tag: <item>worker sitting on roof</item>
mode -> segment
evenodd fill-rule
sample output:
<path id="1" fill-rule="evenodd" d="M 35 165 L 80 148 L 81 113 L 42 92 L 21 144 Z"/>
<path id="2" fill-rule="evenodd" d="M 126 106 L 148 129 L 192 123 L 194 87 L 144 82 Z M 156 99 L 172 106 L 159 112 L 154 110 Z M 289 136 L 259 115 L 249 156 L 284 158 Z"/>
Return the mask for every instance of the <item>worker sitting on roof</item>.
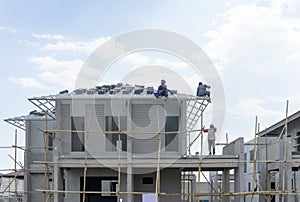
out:
<path id="1" fill-rule="evenodd" d="M 210 97 L 210 92 L 206 89 L 208 89 L 211 87 L 205 84 L 202 84 L 202 82 L 199 82 L 199 85 L 197 89 L 197 96 L 203 97 L 206 96 Z"/>
<path id="2" fill-rule="evenodd" d="M 161 81 L 161 84 L 158 88 L 157 92 L 155 93 L 154 94 L 157 99 L 159 97 L 162 96 L 168 97 L 168 90 L 166 85 L 165 84 L 166 82 L 163 78 Z"/>

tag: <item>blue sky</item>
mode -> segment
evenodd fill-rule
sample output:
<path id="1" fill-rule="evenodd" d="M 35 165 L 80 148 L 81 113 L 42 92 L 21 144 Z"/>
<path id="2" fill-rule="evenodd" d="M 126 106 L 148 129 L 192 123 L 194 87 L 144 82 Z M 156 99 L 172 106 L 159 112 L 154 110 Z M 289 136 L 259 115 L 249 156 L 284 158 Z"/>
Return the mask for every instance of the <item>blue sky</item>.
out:
<path id="1" fill-rule="evenodd" d="M 225 132 L 229 133 L 230 141 L 241 135 L 247 140 L 252 139 L 255 115 L 259 116 L 262 128 L 266 127 L 283 118 L 286 98 L 290 100 L 290 114 L 300 109 L 299 81 L 300 69 L 300 2 L 295 0 L 239 0 L 222 1 L 218 0 L 202 1 L 90 1 L 86 3 L 70 1 L 2 1 L 0 3 L 0 46 L 1 88 L 2 94 L 0 119 L 27 114 L 36 108 L 27 101 L 28 97 L 58 93 L 62 89 L 72 90 L 77 74 L 82 64 L 92 51 L 108 39 L 130 31 L 148 28 L 164 29 L 178 33 L 196 42 L 209 56 L 218 70 L 223 83 L 226 99 L 226 115 L 224 125 L 217 127 L 222 129 L 218 135 L 219 141 L 223 142 Z M 125 57 L 122 61 L 115 65 L 107 76 L 107 80 L 118 81 L 128 70 L 152 63 L 167 66 L 177 67 L 179 72 L 186 71 L 185 78 L 190 85 L 191 89 L 195 89 L 199 78 L 192 76 L 188 66 L 176 58 L 159 54 L 143 52 Z M 13 141 L 14 128 L 3 121 L 0 123 L 1 135 L 1 145 L 11 145 Z M 0 168 L 10 167 L 12 163 L 7 164 L 7 154 L 14 152 L 9 150 L 1 150 Z M 20 130 L 19 144 L 23 144 L 24 136 Z M 169 87 L 178 88 L 170 80 Z M 207 126 L 211 120 L 207 119 Z M 22 161 L 22 157 L 17 160 Z"/>

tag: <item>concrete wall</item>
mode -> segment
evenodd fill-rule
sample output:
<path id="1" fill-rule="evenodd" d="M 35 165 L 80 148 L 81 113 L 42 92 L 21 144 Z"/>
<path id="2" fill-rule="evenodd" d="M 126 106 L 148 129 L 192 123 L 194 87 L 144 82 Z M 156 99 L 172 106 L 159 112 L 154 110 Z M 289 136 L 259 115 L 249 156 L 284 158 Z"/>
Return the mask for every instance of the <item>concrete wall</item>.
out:
<path id="1" fill-rule="evenodd" d="M 127 131 L 140 132 L 140 134 L 129 134 L 132 138 L 132 143 L 127 145 L 128 148 L 132 144 L 132 149 L 127 148 L 127 151 L 131 150 L 134 155 L 143 154 L 141 155 L 157 156 L 156 151 L 158 150 L 157 145 L 157 136 L 154 134 L 146 134 L 142 132 L 150 132 L 164 131 L 166 116 L 174 116 L 178 117 L 179 126 L 177 130 L 184 130 L 185 124 L 185 113 L 182 113 L 186 106 L 182 103 L 178 103 L 178 101 L 170 99 L 167 102 L 159 100 L 135 100 L 131 101 L 119 100 L 78 100 L 63 100 L 57 101 L 56 113 L 57 129 L 64 130 L 71 130 L 71 116 L 80 116 L 85 117 L 85 130 L 95 131 L 96 133 L 91 132 L 85 135 L 88 146 L 88 151 L 89 155 L 95 158 L 117 158 L 117 150 L 109 151 L 109 143 L 104 134 L 98 134 L 105 130 L 105 117 L 110 116 L 115 116 L 127 117 Z M 161 156 L 166 158 L 170 157 L 175 158 L 180 157 L 186 148 L 186 138 L 185 134 L 178 134 L 174 141 L 177 141 L 171 146 L 178 149 L 170 151 L 165 151 L 165 134 L 161 134 L 161 147 L 162 151 Z M 61 132 L 56 134 L 58 135 L 61 141 L 58 146 L 58 155 L 69 158 L 78 157 L 84 158 L 84 152 L 71 152 L 71 132 Z M 126 157 L 126 152 L 121 152 L 121 157 Z"/>
<path id="2" fill-rule="evenodd" d="M 134 185 L 133 186 L 134 192 L 148 192 L 155 193 L 156 181 L 156 173 L 147 173 L 143 174 L 137 174 L 133 176 Z M 153 184 L 143 184 L 143 177 L 152 177 L 153 179 Z M 142 202 L 142 195 L 134 195 L 134 197 L 133 201 L 136 202 Z"/>
<path id="3" fill-rule="evenodd" d="M 181 173 L 179 169 L 163 169 L 165 170 L 161 170 L 160 175 L 161 176 L 160 183 L 161 181 L 160 188 L 160 192 L 163 193 L 170 193 L 177 194 L 181 193 Z M 134 175 L 134 191 L 137 192 L 148 192 L 155 193 L 156 189 L 156 173 L 145 173 L 147 174 L 142 174 Z M 161 196 L 160 199 L 161 202 L 179 202 L 181 201 L 181 197 L 179 196 Z M 143 177 L 152 177 L 153 179 L 153 184 L 143 184 Z M 134 195 L 134 202 L 142 202 L 142 195 Z"/>
<path id="4" fill-rule="evenodd" d="M 25 153 L 27 153 L 26 160 L 27 164 L 32 164 L 34 160 L 35 161 L 45 161 L 45 136 L 41 130 L 46 130 L 46 120 L 27 120 L 26 123 L 26 147 L 28 147 L 28 149 L 26 149 Z M 48 125 L 47 123 L 48 130 L 54 130 L 55 128 L 55 122 L 53 121 L 48 121 Z M 48 159 L 52 159 L 52 151 L 48 151 Z"/>
<path id="5" fill-rule="evenodd" d="M 36 191 L 36 189 L 44 189 L 44 164 L 38 164 L 33 161 L 46 161 L 45 148 L 45 136 L 41 130 L 47 130 L 45 129 L 51 130 L 55 129 L 55 122 L 52 120 L 48 120 L 46 124 L 46 119 L 39 119 L 41 120 L 34 119 L 26 121 L 26 138 L 25 143 L 27 148 L 24 153 L 24 161 L 26 172 L 24 172 L 24 190 L 29 192 L 24 194 L 25 201 L 43 201 L 43 193 L 30 193 Z M 47 161 L 52 161 L 52 151 L 47 150 L 48 154 Z M 51 176 L 51 172 L 50 170 L 49 176 Z M 49 181 L 49 177 L 45 180 Z M 47 186 L 46 189 L 50 189 Z M 50 184 L 47 182 L 46 185 Z"/>
<path id="6" fill-rule="evenodd" d="M 84 177 L 84 169 L 82 168 L 71 168 L 67 169 L 64 169 L 63 174 L 64 172 L 65 186 L 66 191 L 80 191 L 80 177 Z M 118 172 L 114 170 L 108 169 L 91 169 L 91 168 L 87 170 L 87 177 L 118 177 Z M 80 194 L 72 194 L 66 193 L 65 196 L 64 200 L 65 202 L 69 202 L 80 201 Z M 126 187 L 127 181 L 126 174 L 122 173 L 121 176 L 121 190 L 119 191 L 126 191 Z M 126 197 L 125 195 L 121 195 L 123 202 L 126 202 Z M 97 190 L 100 191 L 102 190 Z"/>
<path id="7" fill-rule="evenodd" d="M 30 201 L 34 202 L 43 201 L 43 194 L 35 191 L 37 190 L 35 189 L 43 189 L 44 187 L 44 177 L 43 173 L 31 173 L 28 179 L 31 179 L 26 182 L 27 186 L 25 186 L 25 191 L 29 193 L 26 193 L 25 196 L 25 201 Z"/>
<path id="8" fill-rule="evenodd" d="M 161 171 L 161 192 L 164 193 L 181 193 L 181 173 L 179 169 L 165 169 Z M 161 198 L 161 202 L 179 202 L 181 201 L 181 197 L 179 196 L 162 196 Z"/>

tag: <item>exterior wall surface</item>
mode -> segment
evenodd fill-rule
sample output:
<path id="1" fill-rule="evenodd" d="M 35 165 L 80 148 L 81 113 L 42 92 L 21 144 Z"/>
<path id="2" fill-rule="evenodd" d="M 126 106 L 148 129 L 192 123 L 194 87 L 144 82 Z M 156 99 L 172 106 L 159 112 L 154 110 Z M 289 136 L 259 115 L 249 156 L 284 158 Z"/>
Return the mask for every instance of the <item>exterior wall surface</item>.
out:
<path id="1" fill-rule="evenodd" d="M 35 189 L 44 189 L 44 173 L 45 169 L 44 164 L 38 164 L 33 162 L 38 161 L 52 161 L 52 151 L 50 148 L 47 152 L 47 160 L 45 154 L 46 150 L 45 145 L 45 136 L 41 130 L 54 130 L 55 126 L 55 122 L 52 120 L 48 120 L 46 124 L 46 119 L 42 119 L 38 120 L 35 119 L 31 120 L 26 120 L 26 139 L 25 143 L 27 148 L 24 153 L 24 161 L 26 172 L 24 172 L 24 188 L 25 192 L 24 197 L 25 201 L 43 201 L 43 193 L 37 193 Z M 49 181 L 49 176 L 51 176 L 51 171 L 49 171 L 46 180 Z M 47 190 L 50 187 L 46 187 Z"/>
<path id="2" fill-rule="evenodd" d="M 113 116 L 115 121 L 118 122 L 118 116 L 125 117 L 127 122 L 125 127 L 128 132 L 127 137 L 130 136 L 132 141 L 131 144 L 126 143 L 127 147 L 133 146 L 126 151 L 130 150 L 135 157 L 141 154 L 144 156 L 157 157 L 157 135 L 151 133 L 164 132 L 165 130 L 166 116 L 179 118 L 177 131 L 184 130 L 185 122 L 185 117 L 182 117 L 184 105 L 175 100 L 170 99 L 167 102 L 159 100 L 136 100 L 132 101 L 114 100 L 77 100 L 61 100 L 57 101 L 56 113 L 57 129 L 64 131 L 57 134 L 61 141 L 58 146 L 58 153 L 59 157 L 68 158 L 84 158 L 84 152 L 72 151 L 71 134 L 71 120 L 71 116 L 84 117 L 84 125 L 86 131 L 91 131 L 87 134 L 84 134 L 85 138 L 84 142 L 87 146 L 88 154 L 94 158 L 116 158 L 118 153 L 116 149 L 111 149 L 112 145 L 103 133 L 106 129 L 106 117 Z M 179 158 L 186 149 L 186 134 L 176 134 L 174 140 L 167 147 L 166 138 L 167 134 L 161 133 L 161 154 L 162 158 Z M 127 156 L 126 152 L 121 151 L 121 155 L 124 159 Z M 171 148 L 169 152 L 167 148 Z"/>

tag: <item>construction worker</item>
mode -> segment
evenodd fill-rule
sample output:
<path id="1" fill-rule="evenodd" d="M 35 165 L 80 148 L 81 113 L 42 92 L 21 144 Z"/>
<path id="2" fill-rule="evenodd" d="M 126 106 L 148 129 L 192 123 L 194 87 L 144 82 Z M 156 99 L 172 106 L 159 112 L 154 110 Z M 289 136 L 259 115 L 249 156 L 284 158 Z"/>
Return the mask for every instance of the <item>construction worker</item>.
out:
<path id="1" fill-rule="evenodd" d="M 203 83 L 201 82 L 200 81 L 197 89 L 197 96 L 204 97 L 202 96 L 206 96 L 210 97 L 210 92 L 206 89 L 208 89 L 211 87 L 205 84 L 201 84 Z"/>
<path id="2" fill-rule="evenodd" d="M 210 124 L 210 128 L 208 129 L 204 129 L 203 131 L 208 133 L 208 143 L 209 155 L 211 155 L 211 147 L 213 151 L 213 155 L 215 155 L 215 132 L 217 131 L 217 127 L 216 129 L 213 124 Z"/>
<path id="3" fill-rule="evenodd" d="M 163 78 L 161 81 L 161 84 L 158 88 L 157 92 L 155 93 L 154 94 L 156 98 L 160 97 L 161 96 L 165 96 L 167 99 L 168 95 L 168 90 L 166 85 L 165 84 L 166 82 Z"/>

